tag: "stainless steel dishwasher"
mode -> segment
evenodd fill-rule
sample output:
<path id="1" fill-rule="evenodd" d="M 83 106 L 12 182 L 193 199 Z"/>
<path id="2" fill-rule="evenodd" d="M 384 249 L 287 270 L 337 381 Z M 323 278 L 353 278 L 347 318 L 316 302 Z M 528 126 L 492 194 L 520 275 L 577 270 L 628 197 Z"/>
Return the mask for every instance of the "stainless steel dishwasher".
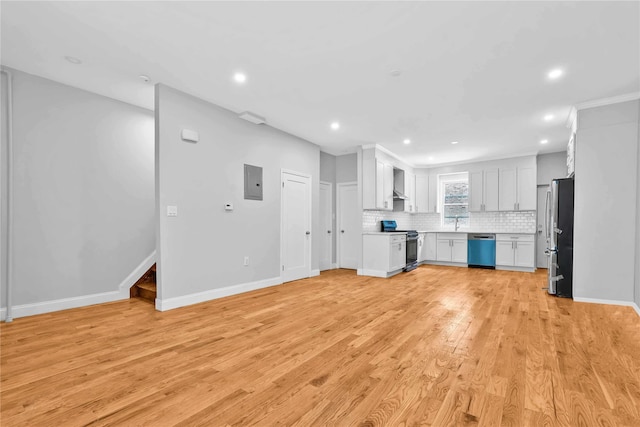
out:
<path id="1" fill-rule="evenodd" d="M 495 234 L 484 234 L 468 234 L 468 267 L 482 268 L 495 269 L 496 251 L 496 239 Z"/>

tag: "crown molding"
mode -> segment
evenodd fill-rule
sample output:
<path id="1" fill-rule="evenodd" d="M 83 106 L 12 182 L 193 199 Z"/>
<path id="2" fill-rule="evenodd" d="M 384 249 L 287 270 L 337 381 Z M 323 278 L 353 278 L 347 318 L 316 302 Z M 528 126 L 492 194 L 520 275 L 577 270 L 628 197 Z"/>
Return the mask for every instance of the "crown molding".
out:
<path id="1" fill-rule="evenodd" d="M 415 164 L 406 160 L 406 159 L 402 158 L 393 152 L 384 147 L 379 144 L 367 144 L 365 145 L 361 145 L 362 149 L 369 149 L 374 148 L 406 164 L 412 168 L 416 168 Z"/>
<path id="2" fill-rule="evenodd" d="M 633 92 L 631 93 L 623 94 L 617 96 L 588 101 L 576 104 L 574 108 L 578 111 L 586 109 L 614 104 L 640 99 L 640 92 Z"/>

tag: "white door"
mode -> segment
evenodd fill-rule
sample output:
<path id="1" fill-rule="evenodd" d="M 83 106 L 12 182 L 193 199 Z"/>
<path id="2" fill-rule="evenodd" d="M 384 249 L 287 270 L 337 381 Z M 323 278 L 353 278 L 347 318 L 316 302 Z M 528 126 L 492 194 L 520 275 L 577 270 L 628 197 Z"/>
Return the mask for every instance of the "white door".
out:
<path id="1" fill-rule="evenodd" d="M 281 214 L 282 221 L 281 238 L 282 281 L 286 282 L 310 277 L 311 267 L 311 177 L 307 175 L 282 171 L 282 191 Z"/>
<path id="2" fill-rule="evenodd" d="M 320 225 L 320 250 L 319 269 L 322 271 L 330 269 L 332 262 L 333 231 L 332 224 L 332 183 L 322 182 L 320 184 L 320 211 L 319 215 Z"/>
<path id="3" fill-rule="evenodd" d="M 337 261 L 340 268 L 357 269 L 358 265 L 358 248 L 362 240 L 361 227 L 362 229 L 362 219 L 358 212 L 357 198 L 357 183 L 350 183 L 346 184 L 337 184 L 338 199 L 337 206 L 337 239 L 338 257 Z"/>
<path id="4" fill-rule="evenodd" d="M 544 250 L 547 248 L 546 233 L 544 221 L 545 221 L 545 212 L 547 192 L 549 189 L 549 185 L 537 186 L 537 219 L 536 264 L 537 268 L 548 268 L 548 258 Z"/>

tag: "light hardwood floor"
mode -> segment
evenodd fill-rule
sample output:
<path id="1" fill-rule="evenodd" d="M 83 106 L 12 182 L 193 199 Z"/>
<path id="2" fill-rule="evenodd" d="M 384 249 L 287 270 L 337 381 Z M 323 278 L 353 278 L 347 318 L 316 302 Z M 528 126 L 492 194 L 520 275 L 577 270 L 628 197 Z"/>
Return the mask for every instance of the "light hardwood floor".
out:
<path id="1" fill-rule="evenodd" d="M 640 318 L 632 308 L 579 303 L 551 297 L 544 293 L 545 273 L 501 272 L 450 267 L 422 266 L 416 271 L 386 279 L 359 277 L 351 270 L 334 270 L 313 278 L 161 313 L 147 303 L 136 299 L 20 319 L 1 326 L 1 426 L 150 425 L 262 426 L 283 425 L 310 426 L 429 426 L 477 425 L 482 426 L 640 426 Z"/>

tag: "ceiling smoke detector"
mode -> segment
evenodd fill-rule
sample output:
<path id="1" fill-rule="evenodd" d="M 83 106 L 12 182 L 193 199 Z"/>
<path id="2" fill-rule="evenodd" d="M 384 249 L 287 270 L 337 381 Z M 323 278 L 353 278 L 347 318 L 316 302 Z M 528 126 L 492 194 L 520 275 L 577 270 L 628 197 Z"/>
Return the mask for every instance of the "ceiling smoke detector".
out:
<path id="1" fill-rule="evenodd" d="M 146 83 L 150 82 L 150 77 L 146 75 L 142 74 L 138 76 L 142 81 Z"/>
<path id="2" fill-rule="evenodd" d="M 242 119 L 246 120 L 254 124 L 264 124 L 266 123 L 266 119 L 248 111 L 246 111 L 239 114 L 238 117 Z"/>

